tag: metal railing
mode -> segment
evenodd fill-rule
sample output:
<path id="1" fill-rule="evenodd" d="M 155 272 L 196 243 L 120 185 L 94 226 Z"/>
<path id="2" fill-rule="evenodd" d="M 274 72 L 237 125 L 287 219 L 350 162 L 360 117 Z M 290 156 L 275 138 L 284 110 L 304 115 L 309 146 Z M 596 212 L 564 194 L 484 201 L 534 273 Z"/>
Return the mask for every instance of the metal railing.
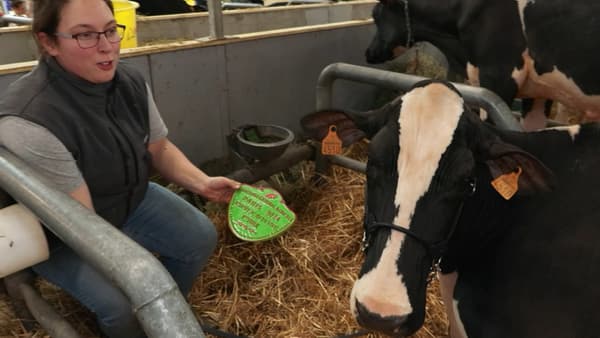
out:
<path id="1" fill-rule="evenodd" d="M 205 336 L 189 305 L 181 294 L 174 280 L 160 262 L 149 252 L 144 249 L 113 226 L 66 194 L 52 188 L 27 164 L 0 146 L 0 187 L 16 200 L 29 208 L 44 224 L 51 231 L 89 263 L 99 270 L 102 274 L 113 280 L 130 299 L 133 310 L 146 334 L 150 337 L 178 338 L 197 337 Z"/>
<path id="2" fill-rule="evenodd" d="M 4 23 L 13 23 L 23 25 L 31 25 L 33 20 L 32 18 L 17 16 L 5 14 L 0 14 L 0 26 Z"/>
<path id="3" fill-rule="evenodd" d="M 316 90 L 316 111 L 331 108 L 334 82 L 339 79 L 348 80 L 356 82 L 370 84 L 385 88 L 406 91 L 418 82 L 428 78 L 423 77 L 343 63 L 333 63 L 323 69 L 318 79 Z M 491 91 L 484 88 L 470 86 L 456 83 L 452 83 L 469 104 L 483 109 L 487 112 L 491 121 L 501 128 L 512 130 L 523 130 L 508 105 L 501 98 Z M 316 173 L 327 174 L 331 163 L 361 172 L 366 172 L 366 164 L 356 160 L 340 155 L 322 155 L 319 150 L 315 153 Z"/>
<path id="4" fill-rule="evenodd" d="M 357 82 L 370 84 L 385 88 L 406 91 L 416 83 L 428 78 L 418 76 L 382 70 L 373 68 L 342 63 L 333 63 L 324 68 L 319 77 L 316 90 L 317 94 L 316 98 L 317 106 L 317 110 L 330 108 L 334 81 L 340 79 L 350 80 Z M 496 94 L 485 88 L 475 87 L 457 83 L 452 83 L 463 96 L 466 102 L 470 104 L 484 109 L 489 115 L 490 120 L 495 123 L 498 127 L 511 130 L 522 130 L 521 126 L 515 118 L 507 104 Z"/>

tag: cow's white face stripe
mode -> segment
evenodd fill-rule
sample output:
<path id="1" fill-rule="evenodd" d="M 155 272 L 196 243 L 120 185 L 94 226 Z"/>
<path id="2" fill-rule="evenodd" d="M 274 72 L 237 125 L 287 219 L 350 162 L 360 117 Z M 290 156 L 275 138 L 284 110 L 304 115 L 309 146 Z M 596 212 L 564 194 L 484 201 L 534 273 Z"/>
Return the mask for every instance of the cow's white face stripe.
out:
<path id="1" fill-rule="evenodd" d="M 530 3 L 534 3 L 536 1 L 534 0 L 516 0 L 517 2 L 519 15 L 520 17 L 522 27 L 522 31 L 525 32 L 524 14 L 525 7 Z"/>
<path id="2" fill-rule="evenodd" d="M 432 84 L 425 87 L 415 89 L 404 96 L 399 120 L 400 130 L 400 151 L 398 159 L 398 175 L 400 184 L 396 187 L 395 204 L 400 209 L 393 222 L 398 225 L 408 228 L 418 200 L 427 191 L 432 178 L 436 171 L 441 157 L 451 141 L 459 119 L 463 111 L 463 99 L 443 84 Z M 351 299 L 355 299 L 372 312 L 384 316 L 400 316 L 410 314 L 412 310 L 403 276 L 398 273 L 396 263 L 405 235 L 397 231 L 392 231 L 376 267 L 363 275 L 354 285 Z M 354 310 L 354 301 L 350 301 Z"/>
<path id="3" fill-rule="evenodd" d="M 568 126 L 562 126 L 552 127 L 540 130 L 540 131 L 545 130 L 555 130 L 564 131 L 568 133 L 574 142 L 576 138 L 580 131 L 581 127 L 580 125 L 570 125 Z"/>
<path id="4" fill-rule="evenodd" d="M 396 188 L 395 205 L 400 208 L 393 223 L 408 228 L 418 199 L 422 197 L 428 189 L 443 154 L 452 140 L 453 135 L 463 110 L 463 99 L 444 85 L 435 83 L 425 87 L 415 89 L 404 96 L 399 120 L 400 132 L 400 151 L 398 159 L 398 184 Z M 401 232 L 393 232 L 403 237 Z"/>

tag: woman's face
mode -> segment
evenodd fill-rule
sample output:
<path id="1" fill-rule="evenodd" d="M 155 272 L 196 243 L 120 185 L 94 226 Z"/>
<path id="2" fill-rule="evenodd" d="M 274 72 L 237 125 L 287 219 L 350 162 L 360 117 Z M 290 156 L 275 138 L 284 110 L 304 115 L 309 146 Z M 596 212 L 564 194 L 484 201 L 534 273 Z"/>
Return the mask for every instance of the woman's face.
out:
<path id="1" fill-rule="evenodd" d="M 107 40 L 105 35 L 101 35 L 97 46 L 84 49 L 80 47 L 76 39 L 57 36 L 54 41 L 48 38 L 45 33 L 39 33 L 40 42 L 47 52 L 55 58 L 64 69 L 92 83 L 104 83 L 112 80 L 114 76 L 119 59 L 120 42 L 112 43 Z M 116 23 L 113 15 L 107 4 L 101 0 L 71 0 L 63 7 L 57 29 L 57 33 L 75 34 L 87 32 L 101 32 L 115 27 Z"/>

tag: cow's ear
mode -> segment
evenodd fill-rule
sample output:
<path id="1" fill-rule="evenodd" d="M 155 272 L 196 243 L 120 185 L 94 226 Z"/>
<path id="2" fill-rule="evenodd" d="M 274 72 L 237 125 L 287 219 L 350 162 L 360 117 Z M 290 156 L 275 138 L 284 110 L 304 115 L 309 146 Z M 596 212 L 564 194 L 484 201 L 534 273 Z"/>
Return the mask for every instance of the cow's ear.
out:
<path id="1" fill-rule="evenodd" d="M 518 190 L 515 192 L 519 195 L 529 195 L 541 192 L 546 192 L 552 190 L 555 184 L 555 177 L 551 170 L 544 165 L 538 158 L 516 146 L 497 140 L 487 146 L 487 158 L 486 163 L 495 182 L 500 181 L 500 185 L 497 190 L 502 189 L 503 179 L 508 178 L 509 183 L 513 178 L 518 184 Z"/>
<path id="2" fill-rule="evenodd" d="M 315 112 L 304 116 L 301 120 L 301 125 L 306 135 L 311 139 L 321 141 L 327 134 L 331 125 L 335 125 L 337 134 L 342 141 L 344 147 L 353 143 L 365 137 L 372 138 L 388 121 L 392 117 L 397 117 L 400 107 L 402 98 L 398 97 L 380 108 L 368 111 L 360 112 L 331 110 Z"/>
<path id="3" fill-rule="evenodd" d="M 329 131 L 330 126 L 335 126 L 337 135 L 342 141 L 342 146 L 345 147 L 354 143 L 365 137 L 365 133 L 357 127 L 350 115 L 344 111 L 326 110 L 309 114 L 303 117 L 300 122 L 305 135 L 310 139 L 318 141 L 323 140 Z"/>
<path id="4" fill-rule="evenodd" d="M 365 133 L 367 138 L 371 139 L 376 134 L 392 119 L 396 121 L 398 120 L 403 97 L 399 96 L 397 98 L 376 109 L 363 112 L 351 112 L 350 114 L 353 120 L 359 128 Z"/>

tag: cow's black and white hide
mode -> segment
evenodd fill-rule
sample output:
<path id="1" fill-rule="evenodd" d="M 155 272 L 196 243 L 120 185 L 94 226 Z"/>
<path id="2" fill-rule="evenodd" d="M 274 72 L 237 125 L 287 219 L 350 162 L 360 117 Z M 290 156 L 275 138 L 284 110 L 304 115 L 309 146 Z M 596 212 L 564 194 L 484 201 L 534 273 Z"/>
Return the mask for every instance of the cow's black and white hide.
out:
<path id="1" fill-rule="evenodd" d="M 391 59 L 414 42 L 427 41 L 438 47 L 447 56 L 451 71 L 466 75 L 472 85 L 479 85 L 495 92 L 510 106 L 515 97 L 525 98 L 525 112 L 532 111 L 523 121 L 524 127 L 529 130 L 540 128 L 545 124 L 544 111 L 549 112 L 545 99 L 554 100 L 583 113 L 590 120 L 600 119 L 600 82 L 596 78 L 600 71 L 600 65 L 592 56 L 600 54 L 600 44 L 594 43 L 600 32 L 600 3 L 587 0 L 450 0 L 446 1 L 428 0 L 382 0 L 372 9 L 377 31 L 366 53 L 367 62 L 378 63 Z"/>
<path id="2" fill-rule="evenodd" d="M 189 6 L 185 0 L 136 0 L 140 5 L 137 10 L 137 13 L 144 15 L 161 15 L 172 14 L 189 13 L 201 10 L 201 7 L 197 6 Z M 205 4 L 204 0 L 201 4 Z"/>
<path id="3" fill-rule="evenodd" d="M 600 126 L 594 123 L 530 132 L 503 131 L 483 122 L 468 109 L 459 93 L 449 83 L 423 82 L 394 102 L 380 109 L 364 113 L 318 112 L 306 116 L 302 122 L 312 136 L 323 135 L 328 123 L 339 121 L 345 124 L 345 135 L 357 135 L 361 132 L 370 139 L 368 154 L 365 211 L 365 258 L 350 298 L 352 311 L 360 325 L 395 336 L 409 336 L 422 326 L 425 312 L 425 297 L 428 275 L 435 262 L 442 257 L 443 276 L 455 278 L 455 289 L 452 285 L 445 305 L 450 309 L 453 332 L 467 337 L 506 338 L 596 337 L 600 329 L 597 313 L 600 291 L 595 283 L 600 277 L 600 148 Z M 519 174 L 516 194 L 507 200 L 490 183 L 495 178 Z"/>

